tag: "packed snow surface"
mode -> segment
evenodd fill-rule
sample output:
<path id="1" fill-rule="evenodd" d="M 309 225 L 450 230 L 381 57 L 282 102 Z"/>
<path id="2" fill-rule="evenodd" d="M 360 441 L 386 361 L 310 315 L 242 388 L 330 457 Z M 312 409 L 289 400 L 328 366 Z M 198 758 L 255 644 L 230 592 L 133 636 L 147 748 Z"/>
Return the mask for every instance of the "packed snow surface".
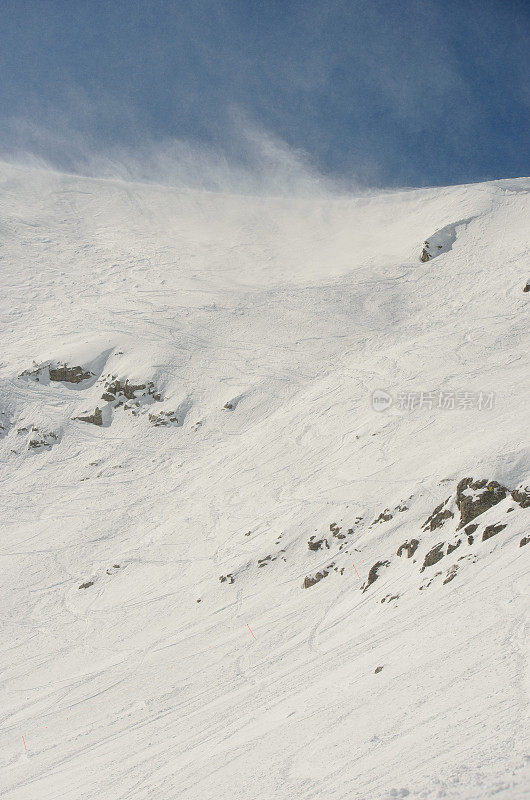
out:
<path id="1" fill-rule="evenodd" d="M 479 799 L 520 800 L 530 797 L 528 758 L 528 649 L 529 471 L 528 268 L 529 180 L 351 196 L 248 197 L 78 177 L 0 164 L 0 467 L 1 571 L 0 796 L 9 800 L 306 800 Z M 426 240 L 436 249 L 430 261 L 419 260 Z"/>

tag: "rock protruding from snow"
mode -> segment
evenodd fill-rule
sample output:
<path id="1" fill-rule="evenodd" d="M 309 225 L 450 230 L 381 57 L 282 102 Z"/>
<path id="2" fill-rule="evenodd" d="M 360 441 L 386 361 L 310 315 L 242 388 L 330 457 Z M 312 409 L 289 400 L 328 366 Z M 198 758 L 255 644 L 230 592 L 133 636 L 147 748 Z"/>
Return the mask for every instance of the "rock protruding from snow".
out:
<path id="1" fill-rule="evenodd" d="M 441 542 L 434 546 L 425 556 L 423 565 L 420 572 L 424 571 L 426 567 L 432 566 L 442 559 L 445 556 L 444 549 L 445 542 Z"/>
<path id="2" fill-rule="evenodd" d="M 420 258 L 421 262 L 426 262 L 438 256 L 451 250 L 457 238 L 457 229 L 468 224 L 474 218 L 472 217 L 449 224 L 434 233 L 425 241 Z"/>
<path id="3" fill-rule="evenodd" d="M 304 581 L 303 588 L 309 588 L 313 586 L 327 576 L 328 576 L 334 564 L 330 564 L 329 566 L 322 570 L 311 576 L 305 576 Z"/>
<path id="4" fill-rule="evenodd" d="M 452 518 L 454 515 L 452 511 L 448 508 L 444 508 L 450 500 L 450 496 L 444 502 L 437 506 L 423 525 L 423 529 L 433 531 L 442 526 L 446 520 Z"/>
<path id="5" fill-rule="evenodd" d="M 507 527 L 506 524 L 497 524 L 488 526 L 484 529 L 482 537 L 482 541 L 485 541 L 490 538 L 496 535 L 500 532 Z"/>
<path id="6" fill-rule="evenodd" d="M 371 568 L 369 572 L 367 580 L 363 586 L 362 591 L 364 592 L 376 581 L 379 576 L 379 571 L 381 568 L 390 566 L 390 561 L 377 561 Z"/>
<path id="7" fill-rule="evenodd" d="M 514 501 L 519 504 L 522 508 L 526 508 L 530 507 L 530 489 L 527 487 L 523 488 L 518 488 L 511 492 L 511 496 Z"/>
<path id="8" fill-rule="evenodd" d="M 158 413 L 149 412 L 148 417 L 149 420 L 155 427 L 175 425 L 178 425 L 179 419 L 176 412 L 170 411 L 162 411 Z"/>
<path id="9" fill-rule="evenodd" d="M 158 401 L 162 399 L 160 394 L 156 389 L 152 381 L 140 384 L 131 384 L 127 378 L 123 381 L 113 378 L 105 382 L 105 390 L 101 398 L 108 402 L 123 404 L 127 407 L 126 401 L 136 401 L 141 397 L 152 397 L 153 400 Z"/>
<path id="10" fill-rule="evenodd" d="M 462 528 L 478 516 L 488 510 L 501 501 L 506 497 L 508 490 L 496 481 L 489 482 L 484 479 L 473 481 L 473 478 L 463 478 L 458 484 L 456 492 L 456 503 L 461 515 L 460 522 L 458 527 Z"/>
<path id="11" fill-rule="evenodd" d="M 97 406 L 92 414 L 83 415 L 75 417 L 74 419 L 84 422 L 93 424 L 97 426 L 102 426 L 103 422 L 101 408 L 100 410 Z"/>
<path id="12" fill-rule="evenodd" d="M 415 539 L 411 539 L 410 541 L 411 542 L 407 541 L 400 545 L 397 551 L 397 556 L 401 558 L 405 552 L 407 558 L 411 558 L 414 554 L 419 545 L 419 540 Z"/>
<path id="13" fill-rule="evenodd" d="M 59 382 L 75 384 L 81 383 L 94 377 L 94 373 L 81 366 L 71 366 L 64 362 L 46 362 L 40 364 L 34 361 L 32 368 L 28 369 L 21 373 L 19 377 L 45 383 L 52 382 Z"/>
<path id="14" fill-rule="evenodd" d="M 62 364 L 55 366 L 50 365 L 49 366 L 49 375 L 50 381 L 71 383 L 78 384 L 93 377 L 93 373 L 84 369 L 80 366 L 69 366 L 66 364 Z"/>

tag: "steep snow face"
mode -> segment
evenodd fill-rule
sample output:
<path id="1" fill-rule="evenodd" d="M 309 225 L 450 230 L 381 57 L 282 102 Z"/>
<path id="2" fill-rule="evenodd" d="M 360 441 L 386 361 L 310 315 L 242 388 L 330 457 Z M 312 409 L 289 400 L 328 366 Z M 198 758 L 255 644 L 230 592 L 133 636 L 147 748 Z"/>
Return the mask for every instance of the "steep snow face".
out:
<path id="1" fill-rule="evenodd" d="M 530 181 L 522 180 L 360 197 L 266 198 L 229 196 L 87 179 L 4 165 L 0 167 L 1 354 L 0 359 L 1 613 L 0 793 L 9 800 L 56 800 L 59 796 L 113 800 L 286 799 L 497 798 L 520 800 L 530 796 L 527 763 L 528 656 L 527 641 L 530 479 L 528 440 L 528 221 Z M 437 246 L 432 259 L 421 261 L 425 241 Z"/>

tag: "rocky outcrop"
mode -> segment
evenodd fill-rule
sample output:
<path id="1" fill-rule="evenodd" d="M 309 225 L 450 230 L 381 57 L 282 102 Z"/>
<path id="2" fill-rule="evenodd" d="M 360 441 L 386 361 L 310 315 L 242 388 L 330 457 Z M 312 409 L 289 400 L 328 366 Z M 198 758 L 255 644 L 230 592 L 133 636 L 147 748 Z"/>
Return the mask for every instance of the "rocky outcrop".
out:
<path id="1" fill-rule="evenodd" d="M 57 434 L 51 431 L 43 431 L 34 426 L 31 428 L 31 436 L 28 442 L 28 449 L 36 450 L 43 449 L 48 449 L 57 443 L 59 437 Z"/>
<path id="2" fill-rule="evenodd" d="M 530 507 L 530 491 L 527 487 L 523 489 L 517 489 L 511 492 L 511 496 L 514 501 L 519 504 L 522 508 L 526 508 Z"/>
<path id="3" fill-rule="evenodd" d="M 179 421 L 176 412 L 168 411 L 164 411 L 157 413 L 153 413 L 149 412 L 148 417 L 149 421 L 156 427 L 173 425 L 174 424 L 178 425 Z"/>
<path id="4" fill-rule="evenodd" d="M 426 567 L 429 567 L 435 564 L 443 558 L 445 554 L 443 551 L 445 543 L 441 542 L 434 547 L 426 554 L 423 565 L 420 572 L 424 571 Z"/>
<path id="5" fill-rule="evenodd" d="M 388 508 L 387 508 L 379 514 L 379 516 L 373 521 L 372 525 L 382 522 L 390 521 L 393 517 Z"/>
<path id="6" fill-rule="evenodd" d="M 447 575 L 443 582 L 444 585 L 448 583 L 454 579 L 455 578 L 458 571 L 458 565 L 456 564 L 449 568 Z"/>
<path id="7" fill-rule="evenodd" d="M 315 536 L 311 536 L 308 542 L 308 549 L 312 551 L 317 551 L 323 548 L 324 546 L 329 550 L 329 545 L 326 539 L 322 539 L 315 541 Z"/>
<path id="8" fill-rule="evenodd" d="M 486 527 L 483 532 L 482 537 L 482 541 L 485 541 L 490 538 L 494 536 L 507 527 L 505 524 L 498 524 L 496 525 L 491 525 Z"/>
<path id="9" fill-rule="evenodd" d="M 102 399 L 108 402 L 113 402 L 135 401 L 143 396 L 152 397 L 153 400 L 158 401 L 162 400 L 161 394 L 157 391 L 153 382 L 148 382 L 140 384 L 136 384 L 130 383 L 128 379 L 122 381 L 114 377 L 105 383 L 105 389 L 102 395 Z"/>
<path id="10" fill-rule="evenodd" d="M 85 380 L 90 379 L 94 375 L 92 372 L 85 370 L 80 366 L 69 366 L 66 364 L 61 364 L 56 366 L 49 365 L 49 375 L 50 381 L 71 383 L 76 384 L 80 383 Z"/>
<path id="11" fill-rule="evenodd" d="M 362 591 L 364 592 L 376 581 L 379 576 L 379 571 L 381 568 L 390 566 L 390 561 L 378 561 L 371 567 L 369 571 L 367 580 L 363 586 Z"/>
<path id="12" fill-rule="evenodd" d="M 317 572 L 314 576 L 305 576 L 304 581 L 303 588 L 309 588 L 313 586 L 327 576 L 328 576 L 331 570 L 334 565 L 332 564 L 326 568 L 321 571 Z"/>
<path id="13" fill-rule="evenodd" d="M 447 551 L 447 555 L 448 555 L 458 548 L 461 545 L 462 541 L 461 539 L 458 539 L 456 543 L 452 544 L 448 544 Z"/>
<path id="14" fill-rule="evenodd" d="M 487 482 L 485 479 L 476 481 L 471 478 L 464 478 L 459 482 L 456 492 L 456 503 L 460 513 L 460 522 L 457 528 L 462 528 L 478 516 L 491 508 L 505 498 L 507 494 L 507 489 L 496 481 Z"/>
<path id="15" fill-rule="evenodd" d="M 472 534 L 476 531 L 479 526 L 475 523 L 472 524 L 465 527 L 463 532 L 467 535 L 468 543 L 469 545 L 473 544 L 473 536 Z"/>
<path id="16" fill-rule="evenodd" d="M 55 364 L 53 363 L 43 363 L 39 364 L 34 361 L 32 368 L 24 371 L 19 377 L 27 378 L 39 382 L 44 378 L 44 381 L 61 382 L 77 384 L 94 377 L 94 373 L 80 366 L 71 366 L 63 362 Z"/>
<path id="17" fill-rule="evenodd" d="M 93 414 L 89 414 L 82 416 L 75 417 L 74 419 L 99 426 L 102 426 L 103 423 L 102 418 L 102 411 L 97 406 Z"/>
<path id="18" fill-rule="evenodd" d="M 346 538 L 345 534 L 341 533 L 341 528 L 335 523 L 331 523 L 329 527 L 333 537 L 341 540 Z M 353 529 L 348 529 L 349 534 L 353 533 Z M 310 537 L 313 538 L 315 537 Z"/>
<path id="19" fill-rule="evenodd" d="M 419 545 L 419 540 L 412 539 L 409 541 L 411 542 L 407 541 L 400 545 L 397 551 L 397 556 L 402 557 L 403 553 L 406 553 L 407 558 L 411 558 L 416 551 Z"/>
<path id="20" fill-rule="evenodd" d="M 443 507 L 446 505 L 450 498 L 448 498 L 442 503 L 436 507 L 428 519 L 423 524 L 423 529 L 433 531 L 439 528 L 444 524 L 446 520 L 454 516 L 453 512 L 448 509 Z"/>

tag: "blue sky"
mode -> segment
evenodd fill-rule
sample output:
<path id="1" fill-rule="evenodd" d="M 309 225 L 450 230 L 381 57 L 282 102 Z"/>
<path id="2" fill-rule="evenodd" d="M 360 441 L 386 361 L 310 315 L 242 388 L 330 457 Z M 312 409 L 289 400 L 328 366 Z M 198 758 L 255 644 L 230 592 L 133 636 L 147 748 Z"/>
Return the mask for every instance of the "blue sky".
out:
<path id="1" fill-rule="evenodd" d="M 21 158 L 28 151 L 60 168 L 98 172 L 106 161 L 143 164 L 142 177 L 162 178 L 167 160 L 187 160 L 187 175 L 203 168 L 265 172 L 270 168 L 303 170 L 344 183 L 389 187 L 450 184 L 528 175 L 529 61 L 530 4 L 524 0 L 282 0 L 218 0 L 212 3 L 201 0 L 2 0 L 0 20 L 0 156 Z"/>

